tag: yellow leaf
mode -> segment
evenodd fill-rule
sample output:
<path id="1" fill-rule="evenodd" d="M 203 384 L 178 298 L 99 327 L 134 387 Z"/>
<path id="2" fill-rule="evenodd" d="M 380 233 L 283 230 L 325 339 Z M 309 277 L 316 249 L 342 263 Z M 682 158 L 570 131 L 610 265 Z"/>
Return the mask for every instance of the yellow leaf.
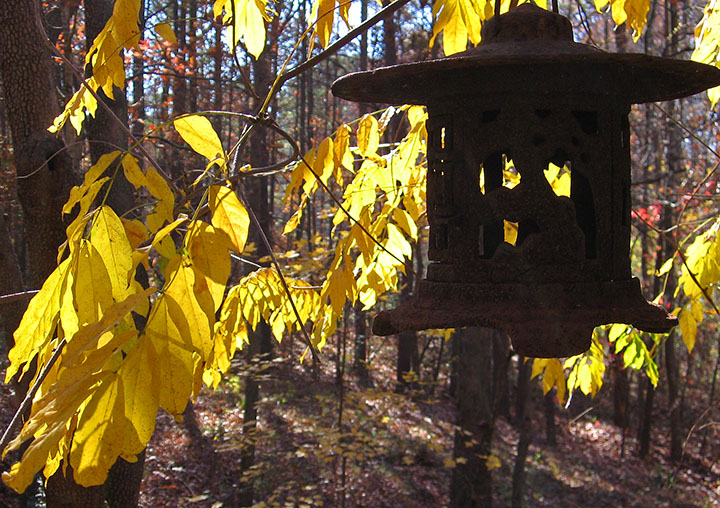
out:
<path id="1" fill-rule="evenodd" d="M 704 316 L 704 310 L 702 302 L 698 300 L 691 301 L 691 312 L 694 318 L 697 323 L 702 323 Z"/>
<path id="2" fill-rule="evenodd" d="M 341 166 L 348 170 L 353 170 L 353 157 L 350 151 L 350 136 L 352 129 L 346 124 L 344 124 L 338 128 L 334 141 L 333 150 L 334 163 L 337 168 Z M 338 185 L 342 185 L 342 181 L 338 181 Z"/>
<path id="3" fill-rule="evenodd" d="M 124 394 L 118 381 L 118 376 L 114 373 L 103 381 L 80 413 L 77 428 L 73 437 L 73 441 L 70 457 L 70 464 L 73 468 L 73 478 L 79 484 L 85 486 L 99 485 L 104 483 L 108 472 L 120 453 L 124 442 L 123 433 L 125 425 L 124 410 Z"/>
<path id="4" fill-rule="evenodd" d="M 123 218 L 121 218 L 125 233 L 132 249 L 135 249 L 148 240 L 148 229 L 142 222 L 136 219 L 131 220 Z"/>
<path id="5" fill-rule="evenodd" d="M 122 162 L 123 169 L 127 180 L 137 189 L 144 187 L 148 187 L 148 182 L 145 175 L 139 166 L 136 158 L 128 153 L 123 157 Z"/>
<path id="6" fill-rule="evenodd" d="M 270 19 L 267 13 L 266 0 L 216 0 L 214 4 L 214 13 L 216 18 L 224 12 L 223 23 L 229 24 L 232 35 L 232 43 L 233 47 L 243 40 L 249 53 L 258 58 L 265 46 L 265 21 Z"/>
<path id="7" fill-rule="evenodd" d="M 148 191 L 158 200 L 156 210 L 160 217 L 167 222 L 172 222 L 174 215 L 174 195 L 164 178 L 153 168 L 148 168 L 146 172 L 146 183 Z"/>
<path id="8" fill-rule="evenodd" d="M 435 39 L 442 31 L 443 35 L 443 48 L 446 56 L 466 50 L 468 39 L 475 45 L 480 41 L 481 22 L 486 18 L 485 11 L 476 0 L 435 0 L 433 7 L 433 15 L 435 19 L 433 27 L 433 35 L 430 41 L 430 47 L 432 47 Z"/>
<path id="9" fill-rule="evenodd" d="M 327 185 L 328 179 L 332 175 L 334 168 L 334 159 L 333 142 L 331 138 L 325 138 L 318 147 L 313 166 L 315 174 L 319 176 L 322 182 Z"/>
<path id="10" fill-rule="evenodd" d="M 212 345 L 211 340 L 213 330 L 215 307 L 203 276 L 198 279 L 194 265 L 188 258 L 179 255 L 170 260 L 166 272 L 166 283 L 163 296 L 170 316 L 188 350 L 198 352 L 203 359 L 208 359 Z"/>
<path id="11" fill-rule="evenodd" d="M 126 434 L 122 451 L 122 455 L 132 455 L 140 453 L 149 441 L 155 427 L 157 412 L 159 406 L 160 380 L 156 367 L 160 361 L 151 340 L 146 336 L 142 336 L 133 350 L 129 352 L 118 372 L 121 380 L 124 394 L 124 414 L 129 424 L 125 431 Z"/>
<path id="12" fill-rule="evenodd" d="M 112 209 L 104 205 L 95 216 L 90 233 L 90 237 L 93 245 L 102 258 L 112 286 L 112 296 L 117 301 L 123 300 L 128 294 L 128 287 L 129 281 L 132 276 L 133 265 L 132 260 L 132 247 L 128 238 L 125 233 L 125 229 L 122 222 Z"/>
<path id="13" fill-rule="evenodd" d="M 379 136 L 378 123 L 374 116 L 365 114 L 360 120 L 357 133 L 358 147 L 362 156 L 365 157 L 370 157 L 377 154 L 377 150 L 379 145 Z"/>
<path id="14" fill-rule="evenodd" d="M 212 161 L 216 161 L 223 167 L 226 159 L 225 153 L 220 140 L 214 128 L 211 123 L 205 116 L 195 114 L 186 116 L 176 119 L 173 123 L 175 128 L 181 136 L 191 147 L 197 153 Z"/>
<path id="15" fill-rule="evenodd" d="M 697 331 L 697 322 L 694 317 L 692 312 L 683 309 L 679 316 L 679 323 L 683 340 L 689 352 L 691 353 L 696 341 Z"/>
<path id="16" fill-rule="evenodd" d="M 64 291 L 64 287 L 70 265 L 70 259 L 66 259 L 53 271 L 43 284 L 41 289 L 31 300 L 14 335 L 15 344 L 8 354 L 10 364 L 7 369 L 5 378 L 7 384 L 14 377 L 20 367 L 33 359 L 38 350 L 51 340 L 59 316 L 61 295 Z"/>
<path id="17" fill-rule="evenodd" d="M 608 333 L 608 339 L 610 342 L 614 342 L 620 337 L 628 333 L 629 329 L 631 329 L 628 324 L 615 323 L 611 327 Z"/>
<path id="18" fill-rule="evenodd" d="M 73 290 L 74 301 L 65 303 L 66 305 L 74 303 L 79 325 L 84 325 L 98 321 L 107 309 L 113 305 L 112 283 L 103 259 L 94 246 L 89 242 L 85 241 L 77 254 L 74 269 L 74 285 Z"/>
<path id="19" fill-rule="evenodd" d="M 317 37 L 323 49 L 327 47 L 331 36 L 334 22 L 334 13 L 336 0 L 315 0 L 312 7 L 311 18 L 315 23 L 314 33 Z"/>
<path id="20" fill-rule="evenodd" d="M 672 267 L 673 263 L 673 257 L 671 257 L 663 263 L 659 270 L 656 271 L 656 276 L 661 276 L 669 272 Z"/>
<path id="21" fill-rule="evenodd" d="M 140 31 L 138 25 L 138 13 L 140 9 L 140 0 L 115 0 L 113 12 L 102 31 L 96 37 L 86 55 L 85 62 L 92 67 L 92 76 L 86 81 L 91 89 L 96 91 L 102 89 L 109 98 L 113 100 L 113 87 L 124 89 L 125 83 L 124 61 L 122 52 L 124 48 L 129 49 L 136 45 L 139 39 Z M 86 113 L 94 116 L 97 107 L 97 103 L 93 95 L 83 86 L 67 103 L 62 113 L 56 117 L 49 131 L 58 132 L 69 119 L 79 136 Z"/>
<path id="22" fill-rule="evenodd" d="M 17 492 L 24 492 L 30 484 L 34 480 L 37 473 L 45 464 L 49 455 L 58 448 L 58 443 L 64 438 L 66 431 L 65 421 L 56 421 L 52 424 L 40 435 L 36 437 L 28 448 L 23 454 L 21 462 L 13 464 L 9 472 L 3 472 L 2 476 L 3 482 Z"/>
<path id="23" fill-rule="evenodd" d="M 632 31 L 634 41 L 638 40 L 647 21 L 647 17 L 650 7 L 650 0 L 595 0 L 596 7 L 599 11 L 605 8 L 609 2 L 612 16 L 615 23 L 619 26 L 626 22 L 629 27 Z"/>
<path id="24" fill-rule="evenodd" d="M 177 344 L 168 337 L 152 333 L 150 337 L 157 352 L 158 363 L 156 367 L 160 382 L 159 404 L 164 410 L 176 417 L 182 414 L 193 391 L 193 383 L 194 361 L 192 352 Z"/>
<path id="25" fill-rule="evenodd" d="M 171 43 L 177 43 L 177 39 L 173 30 L 169 23 L 163 22 L 154 25 L 154 31 L 161 37 Z"/>
<path id="26" fill-rule="evenodd" d="M 98 180 L 111 164 L 120 156 L 121 152 L 118 150 L 102 155 L 94 165 L 86 172 L 82 185 L 73 187 L 70 192 L 69 200 L 63 205 L 62 214 L 68 214 L 77 203 L 89 192 L 91 188 Z M 98 193 L 96 189 L 93 194 L 93 198 Z M 86 209 L 82 214 L 88 213 Z M 103 182 L 108 180 L 104 178 Z M 95 187 L 99 188 L 97 185 Z"/>
<path id="27" fill-rule="evenodd" d="M 497 456 L 493 455 L 489 455 L 486 460 L 486 469 L 490 471 L 501 467 L 501 462 L 499 458 Z"/>
<path id="28" fill-rule="evenodd" d="M 223 232 L 204 222 L 196 220 L 192 222 L 188 230 L 189 248 L 188 248 L 193 265 L 198 273 L 204 276 L 206 286 L 214 302 L 214 311 L 220 307 L 231 268 L 229 250 L 232 246 L 227 235 Z"/>
<path id="29" fill-rule="evenodd" d="M 242 253 L 244 249 L 248 234 L 249 226 L 249 216 L 245 208 L 232 190 L 226 187 L 217 185 L 210 187 L 209 200 L 209 205 L 212 212 L 212 225 L 216 228 L 225 232 L 229 237 L 234 249 L 237 253 Z"/>
<path id="30" fill-rule="evenodd" d="M 413 240 L 417 240 L 417 226 L 415 222 L 407 212 L 401 208 L 395 208 L 393 211 L 393 217 L 395 221 L 406 234 Z"/>

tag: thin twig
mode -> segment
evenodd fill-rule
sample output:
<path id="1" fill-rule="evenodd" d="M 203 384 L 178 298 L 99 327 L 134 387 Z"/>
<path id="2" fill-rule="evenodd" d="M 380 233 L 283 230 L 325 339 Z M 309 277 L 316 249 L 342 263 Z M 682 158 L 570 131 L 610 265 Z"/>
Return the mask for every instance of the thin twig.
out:
<path id="1" fill-rule="evenodd" d="M 369 238 L 382 250 L 395 259 L 407 270 L 414 275 L 419 277 L 412 267 L 408 267 L 403 259 L 391 252 L 374 237 L 358 220 L 354 218 L 324 182 L 302 155 L 301 156 L 301 160 L 328 194 L 331 198 L 346 215 L 350 221 L 357 225 L 367 236 Z"/>
<path id="2" fill-rule="evenodd" d="M 22 292 L 9 294 L 0 296 L 0 304 L 4 304 L 11 303 L 16 301 L 29 299 L 39 292 L 39 290 L 31 290 Z"/>
<path id="3" fill-rule="evenodd" d="M 132 143 L 161 175 L 166 179 L 168 183 L 177 192 L 179 192 L 172 178 L 166 173 L 155 159 L 150 155 L 125 124 L 115 113 L 98 93 L 92 89 L 84 76 L 64 54 L 58 50 L 48 37 L 40 18 L 40 11 L 39 6 L 35 10 L 35 22 L 40 33 L 44 35 L 43 40 L 53 54 L 57 56 L 70 70 L 81 83 L 81 87 L 85 87 L 98 103 L 127 136 Z"/>
<path id="4" fill-rule="evenodd" d="M 257 228 L 262 241 L 268 253 L 277 272 L 285 292 L 288 298 L 304 338 L 311 352 L 314 363 L 321 363 L 315 347 L 312 343 L 312 341 L 304 326 L 298 310 L 296 306 L 289 287 L 280 267 L 279 263 L 273 251 L 269 241 L 256 215 L 251 207 L 247 205 L 247 201 L 241 189 L 238 189 L 243 204 L 247 210 L 253 223 Z"/>
<path id="5" fill-rule="evenodd" d="M 309 68 L 312 67 L 328 58 L 337 52 L 359 35 L 366 31 L 380 21 L 385 19 L 407 4 L 411 0 L 396 0 L 379 11 L 373 16 L 350 31 L 318 54 L 295 67 L 285 72 L 278 78 L 276 88 L 279 89 L 284 83 L 300 74 Z"/>
<path id="6" fill-rule="evenodd" d="M 49 360 L 43 367 L 40 373 L 33 384 L 28 391 L 20 406 L 16 411 L 10 423 L 0 439 L 0 450 L 4 449 L 10 440 L 10 438 L 20 423 L 24 413 L 30 406 L 40 386 L 60 356 L 66 344 L 66 340 L 64 337 L 59 343 Z"/>

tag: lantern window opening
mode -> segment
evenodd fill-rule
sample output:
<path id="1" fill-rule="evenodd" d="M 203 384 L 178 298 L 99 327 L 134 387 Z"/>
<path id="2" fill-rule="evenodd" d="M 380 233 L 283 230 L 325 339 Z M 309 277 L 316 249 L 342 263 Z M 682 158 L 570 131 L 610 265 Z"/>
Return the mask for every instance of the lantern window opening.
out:
<path id="1" fill-rule="evenodd" d="M 433 119 L 433 121 L 428 122 L 429 143 L 436 153 L 441 154 L 451 152 L 453 149 L 453 122 L 452 115 L 446 114 Z"/>
<path id="2" fill-rule="evenodd" d="M 483 195 L 499 187 L 503 187 L 511 189 L 517 186 L 521 180 L 521 176 L 510 157 L 507 153 L 502 152 L 489 155 L 481 165 L 479 172 L 479 187 L 480 191 Z"/>

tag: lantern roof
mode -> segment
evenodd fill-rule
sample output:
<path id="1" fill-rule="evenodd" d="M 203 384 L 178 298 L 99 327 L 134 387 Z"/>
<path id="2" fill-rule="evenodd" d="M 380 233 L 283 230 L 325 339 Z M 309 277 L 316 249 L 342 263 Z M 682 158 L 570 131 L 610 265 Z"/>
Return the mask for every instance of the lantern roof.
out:
<path id="1" fill-rule="evenodd" d="M 629 104 L 670 100 L 695 94 L 720 84 L 720 69 L 697 62 L 633 53 L 613 53 L 573 41 L 571 22 L 565 17 L 526 2 L 507 13 L 492 18 L 483 25 L 481 44 L 464 52 L 444 58 L 379 68 L 371 71 L 353 73 L 340 78 L 332 86 L 333 95 L 353 101 L 398 104 L 431 104 L 455 96 L 532 92 L 557 96 L 574 93 L 610 96 Z"/>

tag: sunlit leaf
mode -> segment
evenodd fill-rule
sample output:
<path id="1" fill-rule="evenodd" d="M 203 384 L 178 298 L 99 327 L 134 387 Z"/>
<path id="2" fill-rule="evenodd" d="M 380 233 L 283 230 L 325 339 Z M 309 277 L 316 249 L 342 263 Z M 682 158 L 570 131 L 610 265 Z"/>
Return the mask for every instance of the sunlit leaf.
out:
<path id="1" fill-rule="evenodd" d="M 175 34 L 170 24 L 165 22 L 162 22 L 155 25 L 153 29 L 160 37 L 171 43 L 177 43 L 177 39 Z"/>
<path id="2" fill-rule="evenodd" d="M 247 211 L 233 191 L 226 187 L 217 185 L 210 188 L 209 197 L 209 205 L 212 212 L 212 225 L 216 228 L 225 232 L 229 237 L 234 249 L 237 253 L 242 253 L 247 239 L 250 219 Z"/>
<path id="3" fill-rule="evenodd" d="M 222 166 L 224 165 L 227 157 L 217 134 L 211 123 L 205 116 L 196 114 L 184 116 L 173 121 L 173 125 L 181 136 L 191 147 L 194 151 L 208 159 Z"/>

